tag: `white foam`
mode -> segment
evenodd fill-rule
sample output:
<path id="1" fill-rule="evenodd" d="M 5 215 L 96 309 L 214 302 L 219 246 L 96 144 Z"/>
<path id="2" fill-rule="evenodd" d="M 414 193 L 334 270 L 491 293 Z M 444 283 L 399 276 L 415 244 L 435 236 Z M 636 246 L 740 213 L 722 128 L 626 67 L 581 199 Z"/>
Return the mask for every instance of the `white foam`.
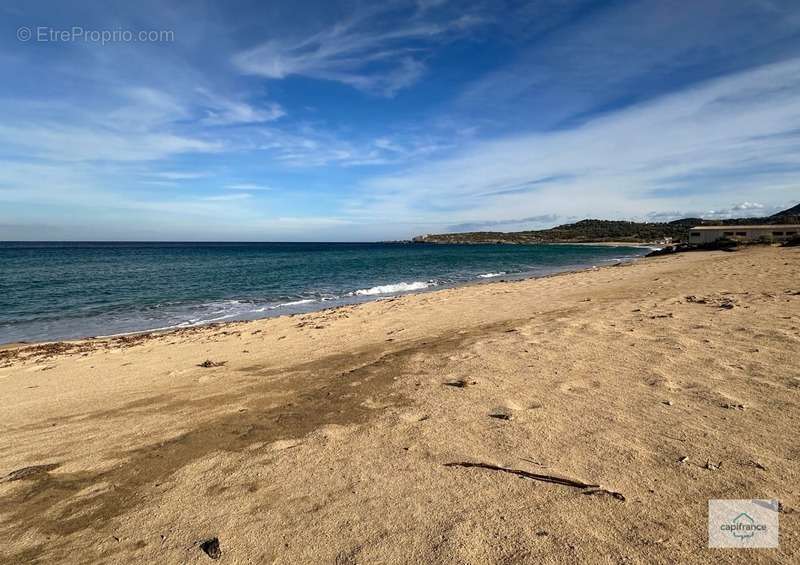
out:
<path id="1" fill-rule="evenodd" d="M 292 301 L 272 306 L 268 309 L 275 309 L 283 307 L 301 305 L 316 302 L 316 299 L 301 299 L 303 300 Z"/>
<path id="2" fill-rule="evenodd" d="M 491 273 L 488 273 L 477 275 L 478 278 L 492 278 L 505 275 L 507 273 L 505 272 L 499 272 L 495 273 L 489 272 Z"/>
<path id="3" fill-rule="evenodd" d="M 375 286 L 367 289 L 361 289 L 351 293 L 348 295 L 363 296 L 368 296 L 405 292 L 424 289 L 437 284 L 435 281 L 421 282 L 423 281 L 416 281 L 411 283 L 403 282 L 392 284 Z"/>

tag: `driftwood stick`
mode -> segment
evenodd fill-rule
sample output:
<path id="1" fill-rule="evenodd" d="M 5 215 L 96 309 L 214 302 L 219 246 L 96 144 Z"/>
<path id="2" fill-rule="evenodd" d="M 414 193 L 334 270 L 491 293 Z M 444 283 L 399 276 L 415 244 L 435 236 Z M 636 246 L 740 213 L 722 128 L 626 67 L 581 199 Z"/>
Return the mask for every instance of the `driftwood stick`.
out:
<path id="1" fill-rule="evenodd" d="M 584 494 L 593 495 L 608 495 L 624 502 L 625 498 L 621 493 L 610 491 L 603 489 L 598 485 L 551 475 L 532 473 L 527 471 L 502 467 L 486 463 L 474 462 L 454 462 L 443 464 L 447 467 L 478 468 L 506 473 L 537 481 L 561 485 L 584 490 Z"/>

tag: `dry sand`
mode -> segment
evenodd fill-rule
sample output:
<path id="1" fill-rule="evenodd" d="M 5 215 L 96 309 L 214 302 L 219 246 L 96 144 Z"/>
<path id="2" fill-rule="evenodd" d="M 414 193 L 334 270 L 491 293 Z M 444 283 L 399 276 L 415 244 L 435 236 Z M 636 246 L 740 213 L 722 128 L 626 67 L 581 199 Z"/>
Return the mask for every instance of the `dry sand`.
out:
<path id="1" fill-rule="evenodd" d="M 800 362 L 800 248 L 770 248 L 685 254 L 548 278 L 450 289 L 304 315 L 210 327 L 152 336 L 0 350 L 0 540 L 0 563 L 212 563 L 200 543 L 217 536 L 221 563 L 388 563 L 759 562 L 790 562 L 800 551 Z M 780 550 L 707 550 L 708 498 L 780 498 Z M 491 466 L 525 471 L 527 478 Z"/>

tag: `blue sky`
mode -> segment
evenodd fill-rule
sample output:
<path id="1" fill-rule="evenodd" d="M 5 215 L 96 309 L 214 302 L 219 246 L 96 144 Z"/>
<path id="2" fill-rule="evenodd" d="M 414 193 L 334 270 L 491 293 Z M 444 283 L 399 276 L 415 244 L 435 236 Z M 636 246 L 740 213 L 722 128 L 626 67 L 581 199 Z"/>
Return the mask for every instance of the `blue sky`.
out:
<path id="1" fill-rule="evenodd" d="M 474 229 L 509 230 L 547 227 L 587 217 L 661 220 L 700 214 L 710 217 L 765 215 L 800 202 L 800 3 L 774 0 L 459 2 L 444 0 L 369 2 L 242 2 L 44 2 L 27 0 L 0 5 L 0 239 L 222 240 L 343 241 L 398 239 L 424 233 Z M 152 40 L 126 41 L 121 34 L 156 31 Z M 101 32 L 117 34 L 104 43 Z"/>

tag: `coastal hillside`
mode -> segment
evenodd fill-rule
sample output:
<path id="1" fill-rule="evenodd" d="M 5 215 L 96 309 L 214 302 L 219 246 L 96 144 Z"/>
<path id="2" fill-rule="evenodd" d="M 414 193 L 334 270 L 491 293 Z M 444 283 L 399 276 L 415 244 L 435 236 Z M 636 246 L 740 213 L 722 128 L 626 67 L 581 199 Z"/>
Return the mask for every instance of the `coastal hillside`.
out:
<path id="1" fill-rule="evenodd" d="M 670 238 L 675 241 L 686 241 L 691 227 L 701 225 L 735 225 L 776 223 L 781 224 L 800 223 L 800 204 L 767 217 L 740 218 L 721 220 L 706 220 L 702 218 L 686 218 L 668 222 L 642 222 L 588 219 L 574 223 L 560 225 L 550 229 L 513 232 L 475 232 L 436 234 L 428 234 L 413 238 L 414 243 L 467 244 L 504 243 L 509 244 L 613 242 L 648 243 Z"/>

